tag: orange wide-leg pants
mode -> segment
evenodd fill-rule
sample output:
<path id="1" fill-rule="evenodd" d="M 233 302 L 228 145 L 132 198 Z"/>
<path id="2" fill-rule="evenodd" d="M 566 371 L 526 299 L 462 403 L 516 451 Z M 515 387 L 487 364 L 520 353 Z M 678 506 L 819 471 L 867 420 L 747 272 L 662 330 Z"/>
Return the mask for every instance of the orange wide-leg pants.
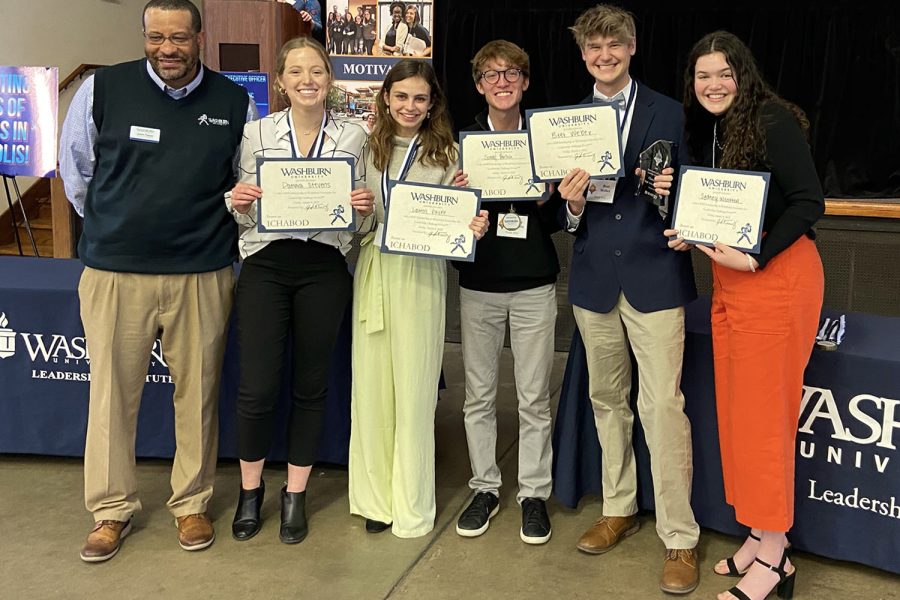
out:
<path id="1" fill-rule="evenodd" d="M 769 531 L 787 532 L 792 526 L 794 503 L 795 446 L 804 373 L 814 344 L 823 299 L 824 279 L 821 261 L 813 241 L 804 235 L 755 273 L 736 271 L 713 263 L 712 330 L 718 424 L 726 501 L 734 507 L 737 520 L 744 525 Z"/>

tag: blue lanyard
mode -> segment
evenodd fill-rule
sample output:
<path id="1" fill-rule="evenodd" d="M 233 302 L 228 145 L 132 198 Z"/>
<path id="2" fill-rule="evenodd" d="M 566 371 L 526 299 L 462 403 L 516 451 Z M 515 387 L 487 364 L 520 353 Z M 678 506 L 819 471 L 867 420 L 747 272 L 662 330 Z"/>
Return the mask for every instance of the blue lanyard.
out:
<path id="1" fill-rule="evenodd" d="M 416 156 L 419 145 L 417 141 L 418 134 L 412 138 L 397 177 L 396 181 L 401 181 L 405 180 L 412 165 L 415 161 Z M 389 160 L 382 174 L 382 198 L 384 206 L 387 206 L 389 191 L 389 176 L 390 164 Z"/>
<path id="2" fill-rule="evenodd" d="M 320 157 L 324 144 L 325 134 L 324 130 L 327 122 L 327 111 L 323 116 L 318 136 L 311 147 L 307 158 L 316 158 Z M 299 158 L 299 142 L 296 138 L 296 131 L 294 127 L 291 113 L 288 110 L 288 121 L 290 133 L 290 138 L 292 153 L 294 158 Z"/>

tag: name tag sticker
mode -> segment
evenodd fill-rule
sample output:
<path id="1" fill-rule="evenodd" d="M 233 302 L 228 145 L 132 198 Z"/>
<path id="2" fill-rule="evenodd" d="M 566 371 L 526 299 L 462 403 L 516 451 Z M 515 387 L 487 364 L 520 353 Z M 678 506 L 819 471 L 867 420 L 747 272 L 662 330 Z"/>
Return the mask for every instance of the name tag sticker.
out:
<path id="1" fill-rule="evenodd" d="M 614 200 L 615 191 L 618 180 L 614 179 L 591 179 L 587 190 L 586 201 L 590 202 L 607 203 L 612 203 Z"/>
<path id="2" fill-rule="evenodd" d="M 159 143 L 161 132 L 159 129 L 132 125 L 130 129 L 130 139 L 134 141 L 141 141 L 155 143 Z"/>
<path id="3" fill-rule="evenodd" d="M 496 236 L 501 237 L 519 239 L 526 239 L 528 227 L 528 216 L 512 212 L 510 213 L 499 213 L 498 222 L 498 226 L 496 230 Z"/>

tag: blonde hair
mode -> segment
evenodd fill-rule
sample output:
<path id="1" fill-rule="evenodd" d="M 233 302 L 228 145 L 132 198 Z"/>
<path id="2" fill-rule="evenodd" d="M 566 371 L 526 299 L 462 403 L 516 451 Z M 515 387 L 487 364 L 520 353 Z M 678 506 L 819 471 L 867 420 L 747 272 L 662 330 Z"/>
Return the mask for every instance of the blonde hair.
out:
<path id="1" fill-rule="evenodd" d="M 282 88 L 278 80 L 283 77 L 284 71 L 286 67 L 286 60 L 290 52 L 294 50 L 307 48 L 311 49 L 317 53 L 323 62 L 330 81 L 334 79 L 332 66 L 327 52 L 323 46 L 315 39 L 307 36 L 302 36 L 293 38 L 285 43 L 281 48 L 276 58 L 276 81 L 273 82 L 277 93 L 284 97 L 285 93 Z"/>
<path id="2" fill-rule="evenodd" d="M 598 36 L 614 38 L 622 42 L 630 42 L 636 38 L 636 29 L 634 16 L 628 11 L 616 6 L 604 4 L 598 4 L 580 15 L 573 26 L 569 28 L 573 35 L 578 46 L 583 49 L 590 40 Z"/>
<path id="3" fill-rule="evenodd" d="M 484 45 L 476 54 L 471 62 L 473 79 L 477 83 L 480 79 L 483 72 L 483 68 L 486 63 L 491 60 L 502 60 L 509 67 L 514 67 L 521 70 L 524 77 L 528 78 L 530 67 L 529 55 L 521 48 L 515 44 L 505 40 L 493 40 Z"/>

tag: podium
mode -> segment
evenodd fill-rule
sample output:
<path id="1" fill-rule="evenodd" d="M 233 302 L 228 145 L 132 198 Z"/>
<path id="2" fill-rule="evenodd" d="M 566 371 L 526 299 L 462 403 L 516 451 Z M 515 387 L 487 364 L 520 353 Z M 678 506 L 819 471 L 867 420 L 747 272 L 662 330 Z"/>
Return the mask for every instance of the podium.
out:
<path id="1" fill-rule="evenodd" d="M 205 0 L 203 17 L 206 40 L 203 63 L 215 71 L 264 72 L 269 73 L 269 81 L 274 85 L 275 80 L 277 52 L 286 41 L 301 35 L 310 35 L 311 24 L 303 22 L 292 6 L 273 0 Z M 286 104 L 279 95 L 270 90 L 272 112 L 285 108 Z"/>

